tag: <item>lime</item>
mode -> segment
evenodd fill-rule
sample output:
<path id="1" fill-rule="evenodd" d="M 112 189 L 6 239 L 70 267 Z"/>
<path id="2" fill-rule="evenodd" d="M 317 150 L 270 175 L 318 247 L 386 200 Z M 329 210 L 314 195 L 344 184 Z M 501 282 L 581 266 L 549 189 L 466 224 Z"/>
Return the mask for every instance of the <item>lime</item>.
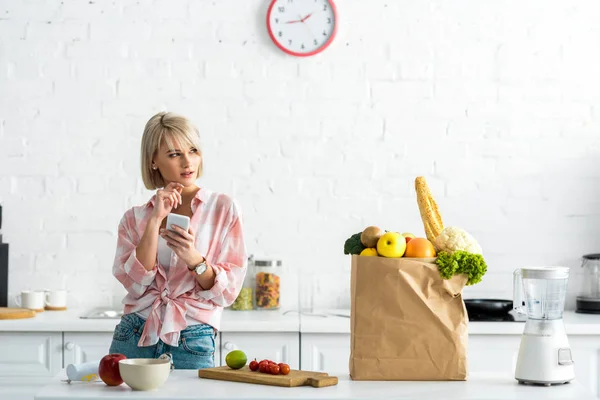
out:
<path id="1" fill-rule="evenodd" d="M 233 369 L 239 369 L 245 366 L 247 361 L 247 357 L 245 353 L 243 351 L 239 350 L 234 350 L 230 352 L 229 352 L 226 357 L 226 365 Z"/>

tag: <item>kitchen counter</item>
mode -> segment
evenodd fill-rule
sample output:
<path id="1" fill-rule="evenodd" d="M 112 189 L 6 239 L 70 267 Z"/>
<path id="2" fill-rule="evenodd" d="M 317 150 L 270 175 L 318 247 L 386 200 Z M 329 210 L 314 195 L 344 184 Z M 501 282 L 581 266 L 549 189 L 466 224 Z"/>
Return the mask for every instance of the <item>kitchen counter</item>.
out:
<path id="1" fill-rule="evenodd" d="M 106 400 L 127 398 L 176 400 L 191 399 L 216 400 L 233 399 L 237 400 L 266 399 L 373 399 L 429 399 L 442 398 L 450 400 L 476 399 L 481 400 L 501 400 L 522 399 L 526 400 L 543 398 L 547 400 L 569 399 L 588 400 L 597 399 L 575 380 L 569 384 L 549 387 L 520 385 L 511 376 L 493 375 L 472 376 L 468 381 L 423 382 L 405 381 L 351 381 L 347 375 L 338 375 L 340 381 L 336 386 L 321 388 L 303 387 L 289 388 L 212 380 L 198 378 L 196 370 L 175 370 L 164 385 L 154 391 L 144 392 L 133 391 L 125 384 L 115 387 L 109 387 L 99 381 L 88 383 L 81 382 L 69 384 L 60 380 L 66 378 L 64 371 L 51 382 L 36 393 L 35 400 L 67 399 L 72 400 Z"/>
<path id="2" fill-rule="evenodd" d="M 295 311 L 234 311 L 226 309 L 223 314 L 221 332 L 290 332 L 313 333 L 350 333 L 350 325 L 349 310 L 324 310 L 313 315 L 301 314 Z M 40 313 L 35 318 L 12 320 L 0 320 L 0 332 L 21 331 L 42 332 L 112 332 L 119 319 L 84 319 L 78 318 L 88 310 L 75 310 L 62 311 L 47 311 Z M 566 311 L 564 315 L 566 330 L 569 335 L 600 335 L 600 315 L 578 314 L 573 311 Z M 524 322 L 469 322 L 469 334 L 476 335 L 521 335 L 524 327 Z"/>
<path id="3" fill-rule="evenodd" d="M 0 320 L 0 332 L 16 331 L 45 332 L 61 331 L 70 332 L 113 332 L 120 319 L 81 319 L 80 316 L 85 314 L 88 310 L 75 309 L 64 311 L 45 311 L 32 318 L 9 320 Z M 299 332 L 299 319 L 297 313 L 284 314 L 277 311 L 240 311 L 224 310 L 221 327 L 221 332 Z"/>
<path id="4" fill-rule="evenodd" d="M 324 310 L 314 312 L 315 315 L 302 314 L 300 318 L 300 328 L 302 333 L 350 333 L 350 318 L 340 315 L 349 315 L 349 310 Z M 600 315 L 586 314 L 580 314 L 573 311 L 565 311 L 564 316 L 565 327 L 568 335 L 600 335 Z M 470 322 L 468 330 L 471 335 L 493 335 L 497 334 L 522 335 L 525 323 L 523 322 Z"/>

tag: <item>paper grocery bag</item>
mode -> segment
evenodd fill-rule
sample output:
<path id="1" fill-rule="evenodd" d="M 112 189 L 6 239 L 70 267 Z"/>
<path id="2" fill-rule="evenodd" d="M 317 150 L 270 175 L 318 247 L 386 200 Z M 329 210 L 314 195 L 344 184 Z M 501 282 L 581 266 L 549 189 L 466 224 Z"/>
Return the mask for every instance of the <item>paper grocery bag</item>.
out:
<path id="1" fill-rule="evenodd" d="M 468 372 L 467 357 L 468 333 L 468 317 L 461 293 L 467 281 L 467 275 L 457 275 L 447 281 L 441 277 L 434 259 L 410 259 L 358 256 L 353 254 L 351 276 L 351 341 L 350 374 L 352 380 L 466 380 Z"/>

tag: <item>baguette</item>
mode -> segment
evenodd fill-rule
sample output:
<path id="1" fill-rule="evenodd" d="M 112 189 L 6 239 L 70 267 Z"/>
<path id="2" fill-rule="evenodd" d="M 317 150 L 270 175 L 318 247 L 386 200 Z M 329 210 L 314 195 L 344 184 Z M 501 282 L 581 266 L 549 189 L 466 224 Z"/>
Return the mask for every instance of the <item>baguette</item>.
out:
<path id="1" fill-rule="evenodd" d="M 432 195 L 428 185 L 424 177 L 419 176 L 415 180 L 415 188 L 417 195 L 417 200 L 420 213 L 427 239 L 434 244 L 436 238 L 437 238 L 444 228 L 443 222 L 437 205 Z"/>

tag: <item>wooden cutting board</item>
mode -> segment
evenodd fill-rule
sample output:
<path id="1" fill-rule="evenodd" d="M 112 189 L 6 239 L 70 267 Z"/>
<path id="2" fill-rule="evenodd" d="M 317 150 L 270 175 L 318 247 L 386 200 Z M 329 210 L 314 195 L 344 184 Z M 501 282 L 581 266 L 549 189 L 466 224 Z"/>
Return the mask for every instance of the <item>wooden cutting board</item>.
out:
<path id="1" fill-rule="evenodd" d="M 12 308 L 0 307 L 0 320 L 7 319 L 17 319 L 30 318 L 35 317 L 36 313 L 34 310 L 19 308 Z"/>
<path id="2" fill-rule="evenodd" d="M 198 370 L 198 376 L 202 378 L 267 385 L 287 387 L 308 386 L 312 386 L 317 388 L 329 386 L 337 385 L 339 379 L 335 376 L 330 376 L 326 373 L 296 370 L 291 370 L 288 375 L 272 375 L 255 371 L 251 371 L 247 365 L 239 370 L 234 370 L 227 366 L 203 369 Z"/>

